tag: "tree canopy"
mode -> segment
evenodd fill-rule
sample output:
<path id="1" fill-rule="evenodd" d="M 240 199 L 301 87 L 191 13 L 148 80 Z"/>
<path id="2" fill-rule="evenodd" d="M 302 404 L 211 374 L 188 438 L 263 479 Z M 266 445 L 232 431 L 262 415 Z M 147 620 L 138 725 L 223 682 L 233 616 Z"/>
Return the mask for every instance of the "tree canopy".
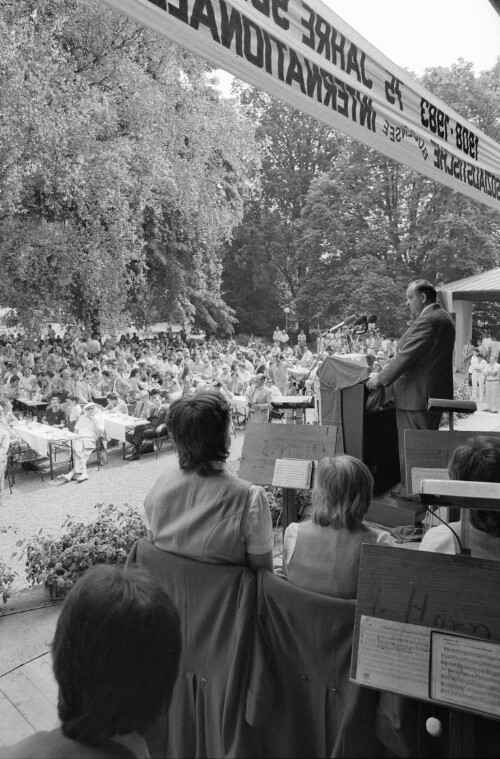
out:
<path id="1" fill-rule="evenodd" d="M 354 141 L 333 132 L 265 96 L 250 90 L 243 101 L 253 105 L 253 116 L 258 122 L 257 136 L 262 148 L 261 195 L 247 203 L 245 215 L 226 257 L 224 282 L 228 284 L 228 303 L 244 312 L 246 330 L 257 329 L 261 322 L 273 326 L 284 305 L 289 305 L 299 326 L 329 326 L 351 313 L 376 313 L 383 331 L 397 335 L 404 327 L 407 315 L 403 300 L 407 282 L 423 276 L 439 285 L 500 265 L 499 233 L 500 218 L 495 212 L 421 176 Z M 426 87 L 497 141 L 500 136 L 500 63 L 491 71 L 475 76 L 471 64 L 461 61 L 449 68 L 429 69 L 421 80 Z M 265 280 L 256 268 L 257 250 L 268 262 Z M 258 316 L 244 305 L 267 301 L 267 318 L 260 310 Z M 249 273 L 244 300 L 238 295 L 241 272 Z"/>
<path id="2" fill-rule="evenodd" d="M 253 128 L 233 102 L 222 98 L 211 82 L 207 65 L 97 2 L 80 3 L 75 0 L 22 0 L 4 3 L 0 20 L 1 113 L 0 118 L 0 239 L 3 273 L 0 285 L 0 302 L 15 308 L 25 325 L 60 308 L 65 319 L 109 327 L 134 319 L 137 324 L 163 319 L 191 321 L 212 329 L 219 324 L 229 329 L 233 315 L 221 296 L 221 246 L 242 217 L 244 200 L 257 182 L 258 157 Z"/>
<path id="3" fill-rule="evenodd" d="M 212 82 L 213 73 L 206 64 L 94 0 L 0 0 L 0 253 L 2 264 L 0 304 L 15 308 L 24 326 L 34 330 L 45 317 L 59 311 L 63 321 L 79 321 L 90 327 L 111 329 L 132 321 L 138 325 L 160 321 L 187 321 L 208 331 L 237 329 L 265 335 L 284 320 L 283 308 L 290 307 L 293 327 L 327 327 L 351 313 L 376 313 L 385 332 L 397 334 L 405 323 L 404 294 L 407 282 L 421 275 L 439 284 L 499 265 L 499 214 L 419 175 L 248 86 L 236 83 L 232 99 L 224 98 Z M 471 64 L 461 61 L 448 68 L 427 69 L 421 83 L 494 139 L 500 140 L 500 62 L 490 71 L 475 75 Z"/>

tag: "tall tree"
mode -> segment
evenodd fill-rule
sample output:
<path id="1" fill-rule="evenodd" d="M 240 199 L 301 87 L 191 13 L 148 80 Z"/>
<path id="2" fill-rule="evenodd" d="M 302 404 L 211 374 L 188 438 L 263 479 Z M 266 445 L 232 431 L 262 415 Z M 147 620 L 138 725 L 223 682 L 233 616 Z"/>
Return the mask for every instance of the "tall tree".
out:
<path id="1" fill-rule="evenodd" d="M 4 276 L 0 283 L 0 301 L 16 308 L 25 324 L 29 324 L 34 306 L 40 314 L 59 308 L 70 318 L 110 327 L 134 317 L 144 321 L 164 318 L 197 320 L 210 328 L 222 321 L 229 325 L 231 312 L 221 297 L 220 248 L 242 216 L 244 200 L 253 182 L 258 161 L 251 127 L 232 102 L 224 101 L 208 80 L 209 67 L 93 0 L 83 5 L 75 0 L 23 0 L 6 5 L 0 21 L 1 112 L 0 117 L 0 242 Z"/>
<path id="2" fill-rule="evenodd" d="M 242 87 L 237 92 L 247 115 L 257 124 L 256 133 L 262 152 L 261 193 L 246 205 L 245 217 L 225 258 L 225 285 L 228 301 L 241 317 L 242 304 L 246 300 L 251 303 L 252 312 L 244 317 L 247 328 L 260 332 L 272 329 L 277 321 L 282 324 L 284 307 L 289 306 L 301 325 L 307 327 L 309 312 L 308 307 L 297 310 L 296 299 L 307 273 L 308 252 L 297 245 L 296 227 L 312 180 L 335 160 L 339 150 L 339 139 L 333 131 L 319 122 L 252 88 Z M 246 280 L 246 293 L 242 296 L 233 289 L 240 276 Z M 256 310 L 257 304 L 263 307 Z"/>
<path id="3" fill-rule="evenodd" d="M 419 175 L 359 144 L 346 139 L 342 152 L 326 173 L 314 178 L 302 212 L 298 234 L 299 244 L 310 251 L 309 272 L 297 298 L 299 304 L 314 303 L 314 316 L 321 321 L 336 321 L 350 311 L 364 312 L 373 310 L 371 291 L 380 297 L 380 305 L 374 309 L 384 314 L 384 330 L 397 331 L 405 326 L 406 313 L 403 304 L 404 282 L 422 276 L 441 284 L 499 265 L 499 217 L 495 212 Z M 491 87 L 491 77 L 486 73 L 474 77 L 471 65 L 462 62 L 448 69 L 428 70 L 423 83 L 492 137 L 498 137 L 500 104 L 498 85 Z"/>

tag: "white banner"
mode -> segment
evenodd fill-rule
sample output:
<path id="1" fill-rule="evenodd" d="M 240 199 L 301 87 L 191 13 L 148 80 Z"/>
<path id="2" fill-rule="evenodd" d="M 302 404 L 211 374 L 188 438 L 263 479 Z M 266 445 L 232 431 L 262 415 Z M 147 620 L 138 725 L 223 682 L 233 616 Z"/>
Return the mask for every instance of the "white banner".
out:
<path id="1" fill-rule="evenodd" d="M 215 67 L 224 69 L 245 81 L 393 159 L 428 177 L 493 208 L 500 209 L 500 146 L 473 126 L 394 64 L 321 2 L 306 2 L 299 0 L 112 0 L 104 0 L 110 5 L 191 52 L 202 57 Z"/>

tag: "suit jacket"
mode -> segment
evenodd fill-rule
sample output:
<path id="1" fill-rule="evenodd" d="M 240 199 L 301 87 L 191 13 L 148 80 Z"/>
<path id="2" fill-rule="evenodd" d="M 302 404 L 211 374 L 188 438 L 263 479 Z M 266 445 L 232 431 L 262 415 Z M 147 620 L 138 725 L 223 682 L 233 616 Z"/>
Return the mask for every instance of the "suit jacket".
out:
<path id="1" fill-rule="evenodd" d="M 453 399 L 453 355 L 455 336 L 455 327 L 452 317 L 435 302 L 425 313 L 421 313 L 400 339 L 395 356 L 380 372 L 379 377 L 384 388 L 392 384 L 396 408 L 408 410 L 426 410 L 428 398 L 436 398 Z"/>

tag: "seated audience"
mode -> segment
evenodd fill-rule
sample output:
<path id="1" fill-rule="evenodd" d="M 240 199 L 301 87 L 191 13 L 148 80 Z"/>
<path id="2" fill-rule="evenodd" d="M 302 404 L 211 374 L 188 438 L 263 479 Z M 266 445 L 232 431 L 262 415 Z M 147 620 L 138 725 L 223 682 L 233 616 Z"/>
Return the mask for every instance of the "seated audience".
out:
<path id="1" fill-rule="evenodd" d="M 14 745 L 0 748 L 0 759 L 73 757 L 77 759 L 99 759 L 124 757 L 143 759 L 150 756 L 143 735 L 168 711 L 178 670 L 181 647 L 179 616 L 168 594 L 150 574 L 137 568 L 124 569 L 100 564 L 88 570 L 70 592 L 63 605 L 57 624 L 52 650 L 54 675 L 58 685 L 58 710 L 61 726 L 51 731 L 38 732 Z"/>
<path id="2" fill-rule="evenodd" d="M 27 394 L 32 394 L 36 387 L 37 383 L 36 376 L 33 374 L 29 365 L 25 365 L 22 370 L 22 374 L 20 377 L 20 387 L 21 391 Z"/>
<path id="3" fill-rule="evenodd" d="M 115 414 L 123 414 L 128 415 L 128 409 L 127 405 L 116 393 L 112 392 L 108 392 L 106 396 L 108 402 L 104 410 L 106 413 Z"/>
<path id="4" fill-rule="evenodd" d="M 119 398 L 127 402 L 130 390 L 128 382 L 122 377 L 118 373 L 115 369 L 109 369 L 109 377 L 113 384 L 111 390 L 117 394 Z"/>
<path id="5" fill-rule="evenodd" d="M 500 442 L 497 438 L 486 436 L 477 436 L 468 440 L 465 444 L 455 449 L 448 465 L 449 479 L 469 481 L 500 483 Z M 479 510 L 471 510 L 469 518 L 470 524 L 470 548 L 472 557 L 500 560 L 500 512 Z M 420 545 L 420 550 L 452 554 L 459 553 L 459 545 L 455 535 L 460 536 L 461 526 L 460 522 L 453 522 L 448 525 L 440 525 L 429 530 L 424 536 Z"/>
<path id="6" fill-rule="evenodd" d="M 95 404 L 92 402 L 87 404 L 83 408 L 83 413 L 76 422 L 74 431 L 79 437 L 73 440 L 74 467 L 70 472 L 65 475 L 59 475 L 58 479 L 64 480 L 62 481 L 68 484 L 71 480 L 81 483 L 88 480 L 88 476 L 86 466 L 88 458 L 98 444 L 98 439 L 101 438 L 101 443 L 104 435 L 104 430 L 102 417 L 97 414 L 97 409 Z M 101 450 L 101 463 L 105 464 L 107 460 L 106 450 Z"/>
<path id="7" fill-rule="evenodd" d="M 281 392 L 271 377 L 267 376 L 265 382 L 265 386 L 270 396 L 270 401 L 278 403 L 283 399 L 282 393 Z"/>
<path id="8" fill-rule="evenodd" d="M 79 397 L 74 394 L 70 394 L 66 400 L 66 406 L 67 426 L 70 431 L 74 432 L 76 424 L 82 413 L 82 409 L 79 402 Z"/>
<path id="9" fill-rule="evenodd" d="M 362 521 L 371 504 L 373 492 L 373 478 L 367 466 L 358 459 L 348 455 L 338 455 L 333 458 L 325 457 L 319 461 L 312 495 L 313 513 L 311 520 L 290 524 L 285 532 L 283 545 L 284 569 L 290 582 L 305 589 L 337 598 L 356 598 L 361 547 L 363 543 L 392 545 L 392 539 L 387 532 L 374 529 Z"/>
<path id="10" fill-rule="evenodd" d="M 141 370 L 136 367 L 131 370 L 127 383 L 129 388 L 128 396 L 130 403 L 134 403 L 139 399 L 141 390 L 145 389 L 144 388 L 144 382 L 142 381 Z"/>
<path id="11" fill-rule="evenodd" d="M 263 489 L 237 477 L 225 465 L 231 443 L 230 426 L 230 406 L 217 391 L 203 391 L 190 398 L 176 400 L 170 407 L 167 418 L 168 430 L 178 453 L 179 468 L 175 471 L 168 470 L 158 478 L 145 500 L 145 518 L 153 543 L 163 550 L 204 562 L 248 566 L 256 572 L 259 568 L 273 569 L 272 549 L 273 537 L 271 518 L 267 497 Z"/>
<path id="12" fill-rule="evenodd" d="M 3 398 L 7 400 L 14 401 L 18 399 L 21 395 L 20 378 L 17 374 L 10 377 L 7 383 L 5 383 L 3 387 L 2 394 Z"/>
<path id="13" fill-rule="evenodd" d="M 161 395 L 159 389 L 153 388 L 150 394 L 151 410 L 145 422 L 136 425 L 133 431 L 126 433 L 126 440 L 132 447 L 132 453 L 126 460 L 136 460 L 140 458 L 141 449 L 143 441 L 147 439 L 151 440 L 164 434 L 167 432 L 166 421 L 166 416 L 168 408 L 162 401 Z"/>
<path id="14" fill-rule="evenodd" d="M 153 409 L 153 404 L 150 399 L 150 392 L 147 390 L 140 391 L 140 395 L 139 399 L 136 404 L 133 413 L 133 417 L 140 419 L 147 419 L 149 415 Z"/>
<path id="15" fill-rule="evenodd" d="M 182 397 L 183 391 L 176 377 L 172 371 L 168 370 L 165 375 L 165 379 L 163 387 L 167 392 L 167 401 L 170 403 Z"/>
<path id="16" fill-rule="evenodd" d="M 99 387 L 100 391 L 103 395 L 107 395 L 108 393 L 113 391 L 114 384 L 114 380 L 111 378 L 110 373 L 106 368 L 102 372 L 102 376 L 101 381 Z"/>
<path id="17" fill-rule="evenodd" d="M 61 407 L 60 401 L 58 396 L 53 396 L 50 400 L 49 405 L 46 409 L 42 421 L 43 424 L 47 424 L 53 427 L 60 429 L 64 428 L 66 425 L 66 415 L 64 411 Z"/>

